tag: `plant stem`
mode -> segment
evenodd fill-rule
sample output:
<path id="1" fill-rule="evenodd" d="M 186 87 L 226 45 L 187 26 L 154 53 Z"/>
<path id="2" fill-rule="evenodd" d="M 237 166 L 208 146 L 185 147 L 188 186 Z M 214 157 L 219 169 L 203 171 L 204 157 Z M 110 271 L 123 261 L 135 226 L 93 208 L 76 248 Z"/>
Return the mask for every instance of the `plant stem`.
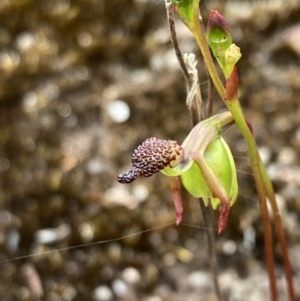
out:
<path id="1" fill-rule="evenodd" d="M 222 83 L 215 67 L 215 65 L 212 59 L 211 55 L 203 30 L 201 26 L 201 22 L 199 20 L 199 11 L 198 2 L 197 5 L 194 9 L 194 27 L 192 31 L 203 56 L 204 60 L 205 63 L 210 76 L 219 94 L 222 98 L 223 100 L 225 97 L 226 91 Z M 193 1 L 196 2 L 198 1 Z"/>
<path id="2" fill-rule="evenodd" d="M 212 116 L 213 108 L 214 89 L 214 87 L 211 79 L 208 73 L 208 95 L 206 109 L 206 116 L 207 118 Z"/>
<path id="3" fill-rule="evenodd" d="M 171 33 L 171 41 L 179 64 L 184 76 L 186 84 L 187 84 L 187 89 L 189 90 L 192 84 L 192 82 L 186 66 L 183 59 L 182 53 L 181 53 L 177 38 L 174 21 L 174 6 L 172 2 L 168 0 L 165 0 L 166 9 L 167 13 L 167 17 L 169 25 L 170 35 Z"/>
<path id="4" fill-rule="evenodd" d="M 279 210 L 276 201 L 272 185 L 260 157 L 259 157 L 260 163 L 259 161 L 261 172 L 262 170 L 262 175 L 266 189 L 267 196 L 271 204 L 274 215 L 275 220 L 275 224 L 278 236 L 282 250 L 282 254 L 283 258 L 285 272 L 288 290 L 289 297 L 292 301 L 296 300 L 295 298 L 295 294 L 293 286 L 291 265 L 288 253 L 287 243 L 286 239 L 283 225 Z"/>
<path id="5" fill-rule="evenodd" d="M 220 290 L 218 278 L 218 270 L 217 259 L 216 250 L 215 239 L 215 235 L 213 231 L 213 221 L 212 208 L 208 206 L 209 207 L 206 207 L 202 199 L 199 199 L 200 209 L 202 214 L 203 222 L 204 226 L 206 229 L 205 233 L 206 235 L 208 246 L 208 251 L 210 263 L 210 267 L 212 274 L 214 285 L 215 290 L 218 300 L 219 301 L 223 301 L 223 299 Z"/>
<path id="6" fill-rule="evenodd" d="M 271 300 L 276 301 L 277 297 L 276 280 L 274 268 L 273 241 L 271 223 L 268 211 L 266 197 L 266 190 L 261 168 L 264 167 L 260 164 L 261 160 L 257 148 L 255 140 L 246 122 L 241 109 L 239 101 L 236 99 L 231 101 L 227 100 L 226 103 L 233 115 L 236 123 L 243 135 L 248 147 L 248 151 L 253 172 L 256 184 L 258 194 L 261 213 L 264 227 L 265 247 L 265 257 L 270 283 Z"/>

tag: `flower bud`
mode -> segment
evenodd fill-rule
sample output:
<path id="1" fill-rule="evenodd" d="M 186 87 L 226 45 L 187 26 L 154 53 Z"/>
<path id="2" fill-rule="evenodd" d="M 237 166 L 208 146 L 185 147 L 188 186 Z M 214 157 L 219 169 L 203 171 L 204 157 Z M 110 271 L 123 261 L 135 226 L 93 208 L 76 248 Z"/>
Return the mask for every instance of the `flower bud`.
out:
<path id="1" fill-rule="evenodd" d="M 233 44 L 232 43 L 232 38 L 231 31 L 228 24 L 222 15 L 221 15 L 216 11 L 211 11 L 208 22 L 206 33 L 206 38 L 215 58 L 217 59 L 219 65 L 223 72 L 226 79 L 229 78 L 237 62 L 241 58 L 240 48 Z"/>
<path id="2" fill-rule="evenodd" d="M 224 17 L 219 13 L 216 11 L 212 10 L 209 16 L 206 32 L 206 38 L 209 45 L 214 55 L 217 59 L 219 58 L 223 58 L 226 50 L 232 43 L 232 37 L 230 28 Z"/>
<path id="3" fill-rule="evenodd" d="M 241 55 L 240 48 L 235 45 L 236 44 L 231 44 L 229 48 L 227 49 L 226 50 L 224 56 L 224 66 L 223 71 L 226 79 L 228 79 L 230 76 L 236 64 L 241 57 Z"/>

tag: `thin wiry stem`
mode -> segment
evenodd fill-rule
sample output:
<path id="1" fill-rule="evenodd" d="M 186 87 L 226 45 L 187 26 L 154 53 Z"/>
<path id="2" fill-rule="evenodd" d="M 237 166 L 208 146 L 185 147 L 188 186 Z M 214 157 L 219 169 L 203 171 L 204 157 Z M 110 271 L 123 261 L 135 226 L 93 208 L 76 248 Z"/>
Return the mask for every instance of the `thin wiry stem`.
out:
<path id="1" fill-rule="evenodd" d="M 274 301 L 278 300 L 277 288 L 276 283 L 276 278 L 274 266 L 273 241 L 271 223 L 267 206 L 267 192 L 264 180 L 264 169 L 262 164 L 260 164 L 261 161 L 253 135 L 248 126 L 243 115 L 243 113 L 238 100 L 234 100 L 230 101 L 228 99 L 227 104 L 231 109 L 232 113 L 235 118 L 235 121 L 241 131 L 244 135 L 245 140 L 248 146 L 248 150 L 251 164 L 256 185 L 257 190 L 264 229 L 265 245 L 265 257 L 267 269 L 269 277 L 270 285 L 271 300 Z"/>
<path id="2" fill-rule="evenodd" d="M 221 301 L 223 300 L 220 289 L 219 285 L 218 276 L 218 271 L 217 256 L 216 251 L 215 236 L 213 228 L 213 219 L 212 208 L 208 206 L 206 207 L 202 199 L 199 199 L 200 208 L 203 220 L 203 225 L 205 226 L 206 230 L 205 232 L 207 240 L 208 246 L 208 251 L 210 263 L 210 267 L 213 279 L 215 291 L 217 296 L 218 300 Z"/>
<path id="3" fill-rule="evenodd" d="M 174 19 L 174 6 L 172 2 L 168 0 L 165 0 L 167 15 L 169 26 L 172 44 L 180 67 L 183 73 L 185 79 L 187 90 L 187 103 L 191 116 L 192 124 L 193 126 L 199 122 L 201 118 L 202 105 L 202 101 L 200 87 L 198 80 L 198 73 L 196 67 L 196 63 L 195 58 L 192 58 L 192 54 L 187 55 L 183 56 L 178 43 L 175 26 Z"/>
<path id="4" fill-rule="evenodd" d="M 208 76 L 208 94 L 206 108 L 206 113 L 205 111 L 207 118 L 208 118 L 212 116 L 213 108 L 214 90 L 213 82 L 212 81 L 209 75 Z"/>
<path id="5" fill-rule="evenodd" d="M 177 38 L 174 20 L 174 6 L 172 2 L 168 0 L 165 0 L 167 15 L 171 37 L 171 42 L 172 42 L 175 53 L 181 69 L 183 73 L 186 83 L 188 86 L 187 88 L 189 89 L 191 85 L 191 80 L 181 52 L 179 46 Z"/>
<path id="6" fill-rule="evenodd" d="M 262 175 L 265 185 L 266 189 L 266 193 L 270 202 L 273 212 L 275 220 L 275 224 L 277 231 L 278 238 L 281 244 L 284 267 L 286 277 L 288 292 L 291 301 L 296 300 L 293 284 L 292 275 L 292 270 L 288 252 L 288 248 L 283 225 L 281 217 L 275 197 L 272 185 L 267 174 L 262 162 L 261 158 L 259 158 Z"/>

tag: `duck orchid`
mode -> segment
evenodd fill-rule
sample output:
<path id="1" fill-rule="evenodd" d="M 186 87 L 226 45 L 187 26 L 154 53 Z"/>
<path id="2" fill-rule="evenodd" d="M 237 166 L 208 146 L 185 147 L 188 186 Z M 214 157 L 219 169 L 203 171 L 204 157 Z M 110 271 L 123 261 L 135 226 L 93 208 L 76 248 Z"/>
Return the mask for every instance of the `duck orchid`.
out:
<path id="1" fill-rule="evenodd" d="M 132 156 L 132 168 L 128 172 L 122 173 L 118 176 L 119 183 L 130 183 L 137 179 L 138 176 L 149 177 L 155 173 L 160 172 L 171 177 L 171 191 L 176 213 L 176 224 L 178 225 L 182 220 L 183 207 L 180 192 L 180 184 L 179 177 L 181 177 L 182 184 L 191 195 L 196 198 L 202 198 L 206 206 L 210 201 L 214 209 L 220 208 L 220 212 L 218 224 L 218 232 L 221 233 L 226 227 L 229 214 L 230 208 L 237 199 L 238 189 L 235 164 L 230 149 L 220 134 L 234 123 L 231 113 L 227 111 L 216 115 L 199 123 L 195 126 L 180 146 L 177 141 L 160 139 L 153 137 L 145 140 L 142 144 L 137 147 Z"/>

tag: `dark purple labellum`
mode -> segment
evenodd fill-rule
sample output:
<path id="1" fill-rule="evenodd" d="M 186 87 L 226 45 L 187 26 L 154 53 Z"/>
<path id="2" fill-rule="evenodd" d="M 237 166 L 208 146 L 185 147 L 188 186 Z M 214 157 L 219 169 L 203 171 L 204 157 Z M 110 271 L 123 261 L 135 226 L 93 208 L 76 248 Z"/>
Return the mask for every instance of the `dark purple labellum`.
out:
<path id="1" fill-rule="evenodd" d="M 181 154 L 183 150 L 181 146 L 176 141 L 170 140 L 164 140 L 153 137 L 148 139 L 147 139 L 140 145 L 135 150 L 132 156 L 132 169 L 125 173 L 120 174 L 118 177 L 118 181 L 121 183 L 131 183 L 139 176 L 149 177 L 163 169 L 167 166 L 173 161 Z"/>

